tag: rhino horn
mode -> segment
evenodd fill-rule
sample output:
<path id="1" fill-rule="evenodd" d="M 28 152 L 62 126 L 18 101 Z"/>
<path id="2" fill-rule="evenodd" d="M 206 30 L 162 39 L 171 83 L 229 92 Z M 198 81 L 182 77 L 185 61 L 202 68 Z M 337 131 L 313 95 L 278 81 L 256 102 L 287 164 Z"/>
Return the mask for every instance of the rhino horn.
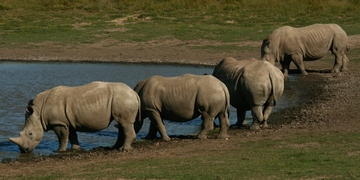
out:
<path id="1" fill-rule="evenodd" d="M 15 138 L 9 138 L 10 141 L 18 145 L 22 144 L 21 143 L 21 141 L 19 137 Z"/>

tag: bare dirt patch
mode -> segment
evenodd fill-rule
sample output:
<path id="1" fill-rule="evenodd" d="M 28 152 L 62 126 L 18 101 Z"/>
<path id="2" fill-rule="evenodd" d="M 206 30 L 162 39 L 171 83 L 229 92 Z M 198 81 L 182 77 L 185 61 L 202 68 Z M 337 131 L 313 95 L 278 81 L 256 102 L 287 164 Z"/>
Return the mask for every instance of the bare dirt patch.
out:
<path id="1" fill-rule="evenodd" d="M 214 65 L 225 57 L 234 57 L 235 59 L 260 58 L 260 52 L 261 41 L 246 41 L 234 43 L 227 43 L 214 41 L 204 40 L 181 41 L 176 39 L 164 40 L 156 40 L 147 42 L 129 43 L 119 42 L 113 39 L 105 39 L 105 40 L 93 43 L 77 44 L 68 45 L 50 42 L 36 43 L 30 43 L 18 48 L 0 48 L 0 60 L 14 60 L 37 61 L 85 61 L 108 62 L 127 62 L 142 63 L 146 62 L 159 63 L 192 64 Z M 206 49 L 193 48 L 201 46 L 219 46 L 221 45 L 231 45 L 239 47 L 239 51 L 226 52 L 214 51 Z M 352 49 L 360 47 L 360 35 L 354 35 L 349 37 L 348 46 Z M 252 51 L 240 50 L 240 47 L 258 47 L 259 51 Z M 120 26 L 116 29 L 109 29 L 109 31 L 127 31 Z M 75 25 L 78 29 L 87 24 L 81 23 Z M 315 67 L 318 61 L 314 61 Z"/>
<path id="2" fill-rule="evenodd" d="M 134 22 L 134 21 L 139 22 L 139 21 L 142 22 L 148 22 L 152 20 L 152 17 L 149 16 L 145 17 L 141 17 L 140 14 L 132 14 L 134 15 L 130 15 L 125 17 L 119 18 L 109 21 L 109 22 L 114 23 L 116 24 L 114 25 L 120 26 L 124 25 L 131 22 L 131 21 Z"/>
<path id="3" fill-rule="evenodd" d="M 29 43 L 19 48 L 0 48 L 0 60 L 13 60 L 36 61 L 73 61 L 108 62 L 121 62 L 148 63 L 146 62 L 159 63 L 188 64 L 193 64 L 214 65 L 223 58 L 229 56 L 239 59 L 243 59 L 251 57 L 257 58 L 261 57 L 258 52 L 250 52 L 244 51 L 240 53 L 238 52 L 214 52 L 210 50 L 197 48 L 195 47 L 206 46 L 233 45 L 241 47 L 245 46 L 254 47 L 260 47 L 261 42 L 251 42 L 253 41 L 234 43 L 225 43 L 213 41 L 203 40 L 181 41 L 176 39 L 164 40 L 156 40 L 147 42 L 131 43 L 118 42 L 117 40 L 111 39 L 106 39 L 95 43 L 75 44 L 69 45 L 49 42 L 35 43 Z M 120 27 L 116 29 L 109 29 L 109 31 L 125 31 L 127 30 Z M 76 28 L 81 28 L 85 24 L 75 24 Z"/>
<path id="4" fill-rule="evenodd" d="M 25 176 L 33 172 L 34 168 L 45 171 L 61 171 L 66 172 L 67 169 L 105 161 L 110 162 L 121 161 L 122 158 L 142 158 L 174 156 L 188 156 L 190 152 L 194 153 L 196 149 L 212 150 L 220 147 L 237 148 L 238 144 L 249 139 L 254 140 L 266 137 L 275 139 L 307 132 L 321 132 L 334 130 L 347 131 L 357 131 L 360 126 L 357 121 L 360 114 L 358 108 L 360 104 L 360 73 L 358 69 L 360 65 L 350 61 L 349 71 L 335 74 L 322 72 L 331 68 L 334 61 L 333 56 L 329 56 L 327 59 L 305 63 L 305 68 L 309 70 L 309 76 L 299 76 L 296 82 L 287 82 L 285 91 L 289 91 L 299 97 L 296 106 L 273 113 L 269 120 L 270 128 L 257 131 L 252 131 L 245 129 L 229 129 L 229 141 L 211 140 L 202 141 L 186 138 L 174 138 L 171 142 L 151 141 L 146 143 L 134 144 L 134 150 L 129 152 L 107 151 L 100 149 L 76 155 L 67 155 L 52 157 L 39 157 L 30 162 L 0 163 L 0 174 L 5 178 L 12 173 L 21 176 Z M 0 48 L 0 58 L 4 60 L 45 61 L 86 61 L 109 62 L 131 62 L 174 63 L 214 65 L 223 58 L 229 56 L 239 59 L 260 56 L 254 52 L 212 52 L 191 48 L 192 45 L 214 44 L 213 42 L 205 41 L 184 42 L 175 40 L 160 42 L 130 43 L 119 44 L 115 41 L 104 41 L 93 44 L 67 45 L 55 44 L 48 42 L 41 44 L 32 44 L 30 48 Z M 350 46 L 358 48 L 360 36 L 354 36 L 350 38 Z M 252 46 L 260 46 L 261 42 L 246 42 L 245 45 Z M 309 143 L 298 148 L 304 148 L 317 145 Z M 239 42 L 239 46 L 244 45 Z M 282 100 L 286 100 L 285 96 Z"/>

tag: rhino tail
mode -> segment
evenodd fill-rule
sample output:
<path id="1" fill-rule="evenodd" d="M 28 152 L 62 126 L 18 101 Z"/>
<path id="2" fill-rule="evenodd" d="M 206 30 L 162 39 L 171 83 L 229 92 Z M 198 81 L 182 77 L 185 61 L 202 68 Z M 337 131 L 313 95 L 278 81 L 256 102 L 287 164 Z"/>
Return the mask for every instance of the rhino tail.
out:
<path id="1" fill-rule="evenodd" d="M 225 84 L 222 84 L 224 93 L 225 95 L 226 102 L 225 103 L 225 107 L 229 118 L 230 112 L 230 94 L 228 89 Z"/>
<path id="2" fill-rule="evenodd" d="M 276 76 L 274 72 L 270 71 L 269 76 L 270 81 L 272 89 L 271 88 L 271 92 L 269 98 L 270 99 L 272 99 L 274 104 L 275 107 L 277 100 L 280 98 L 278 97 L 277 96 L 278 88 L 276 82 Z"/>
<path id="3" fill-rule="evenodd" d="M 143 125 L 143 119 L 141 115 L 141 102 L 139 97 L 137 96 L 139 107 L 138 105 L 138 110 L 136 119 L 134 125 L 134 127 L 136 134 L 139 132 Z"/>

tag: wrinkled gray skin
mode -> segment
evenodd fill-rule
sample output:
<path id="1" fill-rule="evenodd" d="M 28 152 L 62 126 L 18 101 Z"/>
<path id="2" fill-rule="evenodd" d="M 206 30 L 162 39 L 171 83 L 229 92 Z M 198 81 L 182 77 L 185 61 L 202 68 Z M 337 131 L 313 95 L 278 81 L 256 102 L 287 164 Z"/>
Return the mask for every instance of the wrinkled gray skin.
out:
<path id="1" fill-rule="evenodd" d="M 250 59 L 238 61 L 233 58 L 229 57 L 220 61 L 216 66 L 212 74 L 226 85 L 230 94 L 230 104 L 237 109 L 237 123 L 231 127 L 235 127 L 233 128 L 241 127 L 245 119 L 246 110 L 251 110 L 253 117 L 253 123 L 249 128 L 255 130 L 260 129 L 260 123 L 264 128 L 268 127 L 267 120 L 272 110 L 276 103 L 282 95 L 284 90 L 284 78 L 282 72 L 277 68 L 268 62 L 254 59 Z"/>
<path id="2" fill-rule="evenodd" d="M 342 72 L 348 70 L 347 67 L 348 59 L 345 53 L 348 49 L 347 44 L 348 37 L 345 31 L 339 26 L 335 24 L 316 24 L 299 28 L 295 28 L 288 26 L 284 26 L 273 31 L 263 42 L 261 49 L 261 60 L 270 61 L 273 65 L 276 62 L 280 62 L 286 79 L 288 78 L 288 70 L 292 60 L 303 75 L 307 75 L 302 61 L 317 60 L 325 56 L 330 50 L 335 56 L 335 62 L 331 72 L 339 72 L 341 67 Z"/>
<path id="3" fill-rule="evenodd" d="M 76 87 L 59 86 L 43 92 L 37 95 L 34 99 L 29 101 L 25 116 L 25 125 L 19 137 L 15 138 L 8 138 L 13 142 L 17 144 L 22 152 L 28 153 L 33 151 L 40 142 L 45 131 L 53 130 L 57 136 L 59 141 L 59 146 L 58 151 L 65 151 L 69 140 L 73 149 L 80 149 L 76 131 L 83 132 L 90 132 L 99 131 L 108 127 L 113 119 L 119 123 L 119 131 L 117 140 L 113 148 L 124 150 L 131 150 L 131 143 L 136 139 L 136 133 L 134 129 L 134 124 L 137 118 L 140 118 L 140 99 L 136 93 L 128 86 L 122 83 L 93 82 L 92 83 Z"/>
<path id="4" fill-rule="evenodd" d="M 148 117 L 151 121 L 148 135 L 144 138 L 148 139 L 152 139 L 156 138 L 157 131 L 159 131 L 164 141 L 169 141 L 170 137 L 167 135 L 163 120 L 164 119 L 181 122 L 192 120 L 201 115 L 202 122 L 202 129 L 196 137 L 202 139 L 207 139 L 207 133 L 214 128 L 214 120 L 217 116 L 220 121 L 220 132 L 217 138 L 228 138 L 227 131 L 230 125 L 229 118 L 228 120 L 230 103 L 228 90 L 224 84 L 214 77 L 210 75 L 197 75 L 185 74 L 185 75 L 174 77 L 153 76 L 140 82 L 135 86 L 134 90 L 138 93 L 141 100 L 142 119 Z"/>

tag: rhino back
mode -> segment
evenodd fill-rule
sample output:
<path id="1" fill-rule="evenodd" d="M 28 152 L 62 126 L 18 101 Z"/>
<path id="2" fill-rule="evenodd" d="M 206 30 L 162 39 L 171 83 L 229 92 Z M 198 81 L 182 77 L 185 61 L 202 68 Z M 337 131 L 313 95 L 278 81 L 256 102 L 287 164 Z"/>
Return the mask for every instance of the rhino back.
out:
<path id="1" fill-rule="evenodd" d="M 247 109 L 254 106 L 262 106 L 266 103 L 269 103 L 275 105 L 275 103 L 279 97 L 277 96 L 281 96 L 283 91 L 283 76 L 280 70 L 275 67 L 268 62 L 264 61 L 259 61 L 249 65 L 245 67 L 242 75 L 240 79 L 239 87 L 241 96 L 246 101 Z"/>
<path id="2" fill-rule="evenodd" d="M 174 77 L 168 77 L 154 76 L 147 79 L 146 82 L 142 82 L 143 84 L 142 88 L 137 91 L 142 101 L 142 109 L 145 111 L 158 111 L 162 117 L 169 120 L 182 121 L 187 121 L 195 118 L 200 115 L 199 109 L 208 105 L 212 103 L 206 100 L 214 98 L 208 98 L 204 99 L 203 96 L 212 96 L 214 88 L 223 91 L 222 87 L 214 86 L 212 84 L 213 79 L 217 80 L 209 75 L 207 76 L 200 76 L 185 74 L 185 75 Z"/>
<path id="3" fill-rule="evenodd" d="M 281 54 L 289 55 L 298 53 L 303 54 L 305 60 L 316 60 L 321 58 L 326 55 L 329 50 L 331 50 L 334 41 L 341 41 L 345 42 L 340 44 L 346 48 L 347 36 L 345 32 L 341 28 L 341 27 L 335 24 L 315 24 L 309 26 L 297 28 L 290 27 L 288 26 L 282 27 L 274 31 L 269 37 L 272 44 L 272 48 L 280 48 L 278 49 L 273 49 L 272 52 L 277 52 L 277 51 Z"/>
<path id="4" fill-rule="evenodd" d="M 239 80 L 242 74 L 245 67 L 250 64 L 257 62 L 258 60 L 254 59 L 250 59 L 242 60 L 239 61 L 232 58 L 225 58 L 217 64 L 213 72 L 213 75 L 226 85 L 227 88 L 230 94 L 230 104 L 235 107 L 237 108 L 243 105 L 245 101 L 241 95 L 240 97 L 240 93 L 238 87 Z"/>
<path id="5" fill-rule="evenodd" d="M 126 103 L 128 98 L 119 91 L 119 89 L 127 90 L 126 85 L 120 84 L 112 84 L 100 82 L 94 82 L 86 85 L 75 87 L 65 87 L 63 86 L 54 88 L 48 91 L 48 93 L 41 111 L 42 113 L 42 118 L 48 126 L 59 125 L 70 126 L 79 131 L 96 131 L 101 130 L 107 127 L 111 121 L 112 113 L 121 113 L 122 108 L 118 109 L 113 107 L 119 107 L 127 104 L 120 104 L 122 103 Z"/>

